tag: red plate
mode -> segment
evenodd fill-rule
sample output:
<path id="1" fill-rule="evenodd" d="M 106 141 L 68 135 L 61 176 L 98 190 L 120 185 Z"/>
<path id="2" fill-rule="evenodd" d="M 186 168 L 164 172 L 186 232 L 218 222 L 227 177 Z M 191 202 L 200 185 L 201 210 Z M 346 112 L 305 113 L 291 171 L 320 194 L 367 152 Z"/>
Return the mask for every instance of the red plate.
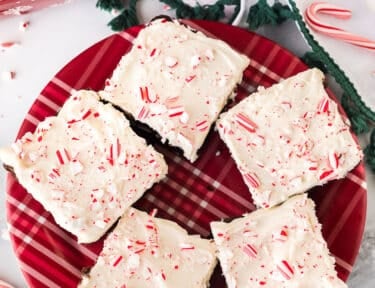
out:
<path id="1" fill-rule="evenodd" d="M 165 156 L 169 166 L 169 174 L 166 180 L 154 186 L 135 206 L 147 211 L 157 207 L 158 216 L 174 220 L 190 231 L 205 236 L 209 236 L 209 222 L 220 219 L 239 216 L 254 209 L 251 197 L 227 149 L 216 133 L 212 130 L 202 150 L 200 159 L 192 164 L 165 148 L 157 147 Z M 89 245 L 78 245 L 75 237 L 58 227 L 50 214 L 23 189 L 13 177 L 9 175 L 7 181 L 7 214 L 11 229 L 11 239 L 22 270 L 30 287 L 75 287 L 80 279 L 81 268 L 93 265 L 102 245 L 102 241 Z M 366 210 L 366 186 L 363 163 L 349 173 L 345 179 L 334 181 L 309 193 L 316 203 L 318 217 L 323 226 L 323 234 L 328 243 L 330 251 L 335 255 L 340 278 L 346 280 L 352 269 L 361 241 L 364 227 Z M 31 108 L 19 132 L 18 137 L 22 136 L 25 132 L 34 130 L 37 123 L 48 116 L 55 115 L 69 95 L 72 89 L 102 89 L 106 78 L 110 76 L 123 54 L 130 50 L 132 40 L 143 27 L 133 27 L 121 33 L 111 36 L 96 44 L 78 56 L 61 70 L 44 89 Z M 258 85 L 269 86 L 285 78 L 307 69 L 301 61 L 289 52 L 272 42 L 256 34 L 231 26 L 214 22 L 196 21 L 183 21 L 189 25 L 212 37 L 220 38 L 251 58 L 251 63 L 239 88 L 237 100 L 245 96 Z M 211 287 L 225 287 L 225 283 L 218 268 L 211 282 Z"/>

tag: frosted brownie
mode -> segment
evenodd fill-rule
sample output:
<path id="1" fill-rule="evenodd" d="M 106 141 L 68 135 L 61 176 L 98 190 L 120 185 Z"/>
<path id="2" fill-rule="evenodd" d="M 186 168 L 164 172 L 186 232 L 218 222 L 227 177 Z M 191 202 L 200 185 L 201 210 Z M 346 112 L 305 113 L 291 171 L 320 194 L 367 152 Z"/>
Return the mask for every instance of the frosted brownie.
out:
<path id="1" fill-rule="evenodd" d="M 241 82 L 244 69 L 249 65 L 249 59 L 245 56 L 238 53 L 221 40 L 214 39 L 207 37 L 201 32 L 195 32 L 175 21 L 155 20 L 142 30 L 134 41 L 131 51 L 124 56 L 106 84 L 105 91 L 101 96 L 106 100 L 118 106 L 137 120 L 147 125 L 159 134 L 163 142 L 167 141 L 172 146 L 179 147 L 183 152 L 185 157 L 191 161 L 197 160 L 197 151 L 203 143 L 213 122 L 217 119 L 219 113 L 232 95 L 237 83 Z"/>
<path id="2" fill-rule="evenodd" d="M 324 74 L 316 69 L 311 69 L 283 81 L 267 89 L 262 89 L 246 98 L 227 112 L 222 114 L 217 122 L 217 127 L 221 137 L 228 147 L 252 195 L 255 205 L 263 207 L 269 207 L 285 201 L 289 196 L 303 192 L 314 186 L 323 184 L 330 180 L 342 178 L 361 161 L 362 152 L 350 133 L 350 127 L 343 119 L 338 110 L 337 104 L 327 95 L 323 85 Z"/>
<path id="3" fill-rule="evenodd" d="M 338 278 L 334 267 L 335 261 L 330 254 L 326 243 L 321 234 L 321 226 L 318 222 L 314 209 L 314 203 L 304 193 L 291 198 L 279 206 L 261 209 L 234 220 L 230 223 L 216 222 L 211 222 L 211 230 L 218 249 L 218 258 L 229 288 L 239 287 L 278 287 L 282 288 L 293 287 L 318 287 L 325 288 L 348 287 Z"/>
<path id="4" fill-rule="evenodd" d="M 88 274 L 84 275 L 78 288 L 99 287 L 124 287 L 128 288 L 149 287 L 161 287 L 198 288 L 207 287 L 210 277 L 217 262 L 215 252 L 215 246 L 212 240 L 201 239 L 198 235 L 188 235 L 185 230 L 173 222 L 151 216 L 144 212 L 131 208 L 123 216 L 114 230 L 105 240 L 103 249 L 97 261 Z"/>
<path id="5" fill-rule="evenodd" d="M 68 99 L 56 117 L 49 117 L 39 124 L 34 133 L 27 133 L 9 148 L 0 149 L 0 157 L 5 164 L 10 167 L 23 187 L 52 214 L 57 224 L 77 236 L 79 242 L 86 243 L 95 241 L 103 235 L 115 222 L 131 204 L 141 197 L 146 190 L 164 177 L 167 171 L 167 167 L 162 155 L 156 152 L 151 146 L 147 146 L 144 140 L 136 135 L 131 129 L 128 122 L 123 115 L 109 104 L 100 103 L 97 93 L 88 91 L 78 91 Z"/>

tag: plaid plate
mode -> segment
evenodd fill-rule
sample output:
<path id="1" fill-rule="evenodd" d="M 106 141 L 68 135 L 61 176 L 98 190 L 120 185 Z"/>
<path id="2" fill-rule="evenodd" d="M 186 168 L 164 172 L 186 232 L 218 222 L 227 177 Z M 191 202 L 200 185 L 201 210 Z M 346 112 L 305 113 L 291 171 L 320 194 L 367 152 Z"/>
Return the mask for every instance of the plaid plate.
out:
<path id="1" fill-rule="evenodd" d="M 200 158 L 192 164 L 174 152 L 158 144 L 157 149 L 164 154 L 169 166 L 168 177 L 149 191 L 136 203 L 136 207 L 146 211 L 157 208 L 159 217 L 174 220 L 192 233 L 198 233 L 205 237 L 209 236 L 209 222 L 216 220 L 236 217 L 255 209 L 249 192 L 226 147 L 215 131 L 211 131 L 200 153 Z M 90 245 L 79 245 L 73 236 L 56 225 L 52 216 L 21 187 L 13 176 L 7 175 L 7 214 L 13 247 L 28 285 L 35 288 L 76 287 L 80 279 L 81 269 L 93 265 L 102 247 L 102 240 Z M 361 163 L 343 179 L 335 181 L 314 189 L 309 193 L 316 203 L 318 217 L 323 227 L 323 235 L 336 259 L 336 268 L 341 279 L 346 280 L 351 271 L 358 252 L 364 228 L 366 209 L 366 187 L 364 165 Z M 18 138 L 28 131 L 33 131 L 38 123 L 48 116 L 55 115 L 73 89 L 88 89 L 99 90 L 103 88 L 105 79 L 109 77 L 124 53 L 130 50 L 134 38 L 143 27 L 138 26 L 106 38 L 82 53 L 61 70 L 42 91 L 27 114 L 18 134 Z M 209 36 L 224 40 L 237 50 L 251 57 L 251 64 L 245 72 L 243 81 L 238 89 L 237 102 L 260 85 L 267 87 L 283 79 L 307 69 L 306 65 L 289 52 L 272 42 L 256 34 L 231 26 L 214 22 L 184 20 L 183 22 Z M 218 266 L 211 281 L 211 287 L 220 288 L 226 286 Z"/>

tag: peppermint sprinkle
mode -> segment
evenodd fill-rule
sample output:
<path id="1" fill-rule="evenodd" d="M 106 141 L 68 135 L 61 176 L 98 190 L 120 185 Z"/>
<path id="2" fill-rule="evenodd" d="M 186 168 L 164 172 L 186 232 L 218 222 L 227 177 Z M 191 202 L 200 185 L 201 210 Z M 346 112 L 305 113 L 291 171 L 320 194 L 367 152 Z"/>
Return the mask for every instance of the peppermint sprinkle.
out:
<path id="1" fill-rule="evenodd" d="M 140 110 L 137 114 L 137 118 L 140 120 L 145 119 L 149 116 L 149 112 L 150 112 L 148 108 L 146 106 L 142 106 Z"/>
<path id="2" fill-rule="evenodd" d="M 257 188 L 261 185 L 260 184 L 259 180 L 255 174 L 251 173 L 247 173 L 245 174 L 244 175 L 244 179 L 247 184 L 254 188 Z"/>
<path id="3" fill-rule="evenodd" d="M 246 244 L 243 248 L 243 252 L 246 254 L 251 258 L 256 258 L 257 256 L 257 251 L 254 246 L 250 244 Z"/>
<path id="4" fill-rule="evenodd" d="M 290 265 L 286 260 L 282 260 L 280 264 L 277 265 L 277 269 L 286 280 L 290 280 L 293 276 L 294 275 L 294 271 Z"/>
<path id="5" fill-rule="evenodd" d="M 323 113 L 328 112 L 329 108 L 329 99 L 326 97 L 322 99 L 319 103 L 317 108 L 318 112 L 319 113 Z"/>
<path id="6" fill-rule="evenodd" d="M 286 241 L 288 237 L 288 232 L 287 234 L 286 230 L 282 229 L 281 231 L 272 235 L 272 238 L 276 241 L 284 242 Z"/>
<path id="7" fill-rule="evenodd" d="M 165 58 L 165 65 L 170 68 L 173 68 L 177 66 L 178 62 L 176 58 L 172 57 L 169 57 L 169 56 Z"/>
<path id="8" fill-rule="evenodd" d="M 110 147 L 110 155 L 108 159 L 107 159 L 111 166 L 114 166 L 115 162 L 119 157 L 121 152 L 121 146 L 120 141 L 117 137 L 115 144 L 111 144 Z"/>
<path id="9" fill-rule="evenodd" d="M 194 55 L 191 59 L 191 66 L 192 64 L 193 68 L 196 68 L 199 64 L 201 61 L 201 57 L 198 55 Z"/>
<path id="10" fill-rule="evenodd" d="M 180 105 L 179 106 L 175 106 L 168 109 L 168 116 L 172 118 L 173 117 L 181 116 L 185 111 L 184 112 L 184 107 Z"/>
<path id="11" fill-rule="evenodd" d="M 204 121 L 201 121 L 197 123 L 196 124 L 196 128 L 200 131 L 202 132 L 208 129 L 208 121 L 206 120 L 202 120 Z"/>
<path id="12" fill-rule="evenodd" d="M 332 169 L 337 169 L 339 165 L 339 156 L 334 152 L 330 152 L 328 158 L 330 165 Z"/>
<path id="13" fill-rule="evenodd" d="M 16 72 L 14 71 L 6 71 L 2 72 L 2 79 L 7 81 L 14 80 L 16 76 Z"/>
<path id="14" fill-rule="evenodd" d="M 196 75 L 191 75 L 185 78 L 185 82 L 189 83 L 194 79 L 196 78 Z"/>
<path id="15" fill-rule="evenodd" d="M 329 177 L 333 172 L 333 170 L 329 170 L 325 171 L 322 173 L 321 174 L 319 177 L 320 180 L 323 180 Z"/>
<path id="16" fill-rule="evenodd" d="M 183 250 L 194 250 L 195 248 L 195 246 L 191 244 L 186 243 L 182 243 L 180 244 L 180 248 L 183 252 Z"/>
<path id="17" fill-rule="evenodd" d="M 19 30 L 23 32 L 25 32 L 28 28 L 30 25 L 30 21 L 23 21 L 21 22 L 20 22 L 19 26 Z"/>
<path id="18" fill-rule="evenodd" d="M 61 151 L 61 149 L 57 150 L 56 149 L 56 154 L 58 161 L 61 165 L 63 165 L 71 160 L 70 154 L 68 152 L 64 147 Z"/>
<path id="19" fill-rule="evenodd" d="M 250 119 L 245 114 L 241 113 L 237 113 L 235 117 L 235 121 L 242 127 L 248 131 L 248 132 L 253 133 L 255 132 L 257 127 L 259 127 Z"/>
<path id="20" fill-rule="evenodd" d="M 2 52 L 3 51 L 7 49 L 10 49 L 12 47 L 19 46 L 19 42 L 11 41 L 8 41 L 0 43 L 0 47 L 2 48 Z"/>
<path id="21" fill-rule="evenodd" d="M 122 261 L 123 257 L 123 256 L 120 255 L 114 262 L 112 265 L 114 267 L 115 267 Z"/>
<path id="22" fill-rule="evenodd" d="M 157 48 L 153 48 L 150 54 L 150 57 L 154 57 L 154 56 L 159 54 L 160 52 Z"/>

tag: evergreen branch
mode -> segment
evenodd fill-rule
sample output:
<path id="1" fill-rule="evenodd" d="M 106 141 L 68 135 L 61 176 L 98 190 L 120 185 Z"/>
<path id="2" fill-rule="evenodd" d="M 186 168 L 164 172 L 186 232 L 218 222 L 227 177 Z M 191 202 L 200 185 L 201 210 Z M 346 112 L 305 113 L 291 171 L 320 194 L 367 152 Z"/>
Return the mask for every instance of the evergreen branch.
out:
<path id="1" fill-rule="evenodd" d="M 97 7 L 104 10 L 108 11 L 112 11 L 113 9 L 117 10 L 121 10 L 124 8 L 124 4 L 123 1 L 119 0 L 98 0 L 96 4 L 96 8 Z"/>

